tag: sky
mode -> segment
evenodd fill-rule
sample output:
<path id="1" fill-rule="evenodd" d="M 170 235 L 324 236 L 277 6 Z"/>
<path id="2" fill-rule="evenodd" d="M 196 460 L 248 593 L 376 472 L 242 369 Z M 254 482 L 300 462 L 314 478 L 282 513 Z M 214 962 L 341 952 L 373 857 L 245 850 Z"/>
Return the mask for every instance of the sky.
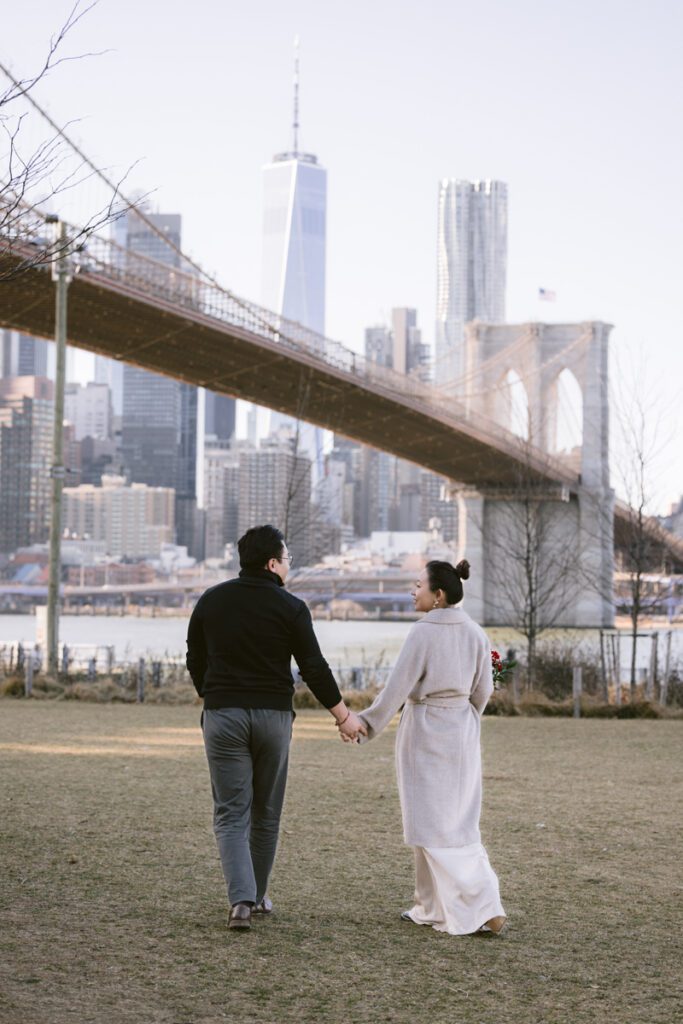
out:
<path id="1" fill-rule="evenodd" d="M 576 0 L 570 5 L 541 0 L 491 0 L 487 2 L 375 0 L 255 2 L 100 0 L 70 35 L 62 53 L 108 52 L 59 66 L 36 94 L 59 122 L 76 121 L 71 131 L 94 160 L 116 175 L 133 166 L 128 183 L 149 193 L 160 211 L 183 213 L 183 247 L 235 293 L 259 301 L 261 273 L 262 166 L 291 144 L 293 39 L 300 38 L 300 149 L 315 153 L 328 171 L 327 334 L 360 351 L 366 326 L 387 321 L 392 306 L 415 306 L 427 342 L 435 338 L 437 185 L 441 177 L 501 179 L 509 188 L 508 321 L 542 320 L 568 322 L 601 319 L 614 325 L 611 344 L 614 391 L 634 374 L 661 418 L 666 441 L 656 465 L 656 503 L 661 510 L 683 493 L 683 343 L 680 313 L 683 223 L 683 135 L 681 127 L 683 7 L 678 0 Z M 4 14 L 0 58 L 20 76 L 39 64 L 49 39 L 70 13 L 69 0 L 33 0 Z M 539 286 L 556 292 L 556 303 L 538 302 Z"/>

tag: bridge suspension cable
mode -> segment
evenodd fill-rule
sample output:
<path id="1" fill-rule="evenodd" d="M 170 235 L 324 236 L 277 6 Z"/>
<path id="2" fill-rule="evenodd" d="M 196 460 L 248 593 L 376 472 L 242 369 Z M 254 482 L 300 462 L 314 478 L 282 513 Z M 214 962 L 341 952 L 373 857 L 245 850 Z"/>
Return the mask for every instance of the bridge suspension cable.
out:
<path id="1" fill-rule="evenodd" d="M 0 69 L 17 90 L 17 97 L 22 96 L 46 122 L 59 138 L 64 141 L 90 171 L 104 183 L 110 192 L 110 208 L 112 215 L 106 222 L 114 221 L 129 211 L 143 222 L 148 229 L 181 261 L 181 266 L 191 267 L 193 271 L 251 314 L 257 316 L 259 307 L 247 300 L 241 298 L 226 288 L 210 273 L 185 252 L 155 224 L 141 205 L 139 200 L 125 195 L 121 188 L 121 182 L 116 183 L 84 151 L 51 116 L 4 63 L 0 60 Z M 115 211 L 114 206 L 117 196 L 120 200 L 121 208 Z M 28 203 L 36 214 L 42 215 L 43 211 Z M 264 322 L 264 326 L 270 326 Z"/>

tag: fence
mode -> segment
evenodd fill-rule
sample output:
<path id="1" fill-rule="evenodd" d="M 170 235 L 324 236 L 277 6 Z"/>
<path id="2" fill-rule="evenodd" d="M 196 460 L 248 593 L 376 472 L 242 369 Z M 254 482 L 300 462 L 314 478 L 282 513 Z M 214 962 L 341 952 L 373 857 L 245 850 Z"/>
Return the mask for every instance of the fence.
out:
<path id="1" fill-rule="evenodd" d="M 140 702 L 144 701 L 145 690 L 151 687 L 157 689 L 167 686 L 192 686 L 183 655 L 145 656 L 117 660 L 114 645 L 63 644 L 60 649 L 58 683 L 64 686 L 77 682 L 86 684 L 108 681 L 118 684 L 122 690 L 134 692 Z M 646 700 L 665 706 L 674 697 L 680 671 L 672 656 L 672 630 L 660 636 L 647 634 L 651 642 L 649 665 L 638 670 L 638 689 Z M 24 681 L 24 692 L 29 696 L 35 684 L 45 678 L 46 654 L 40 645 L 13 641 L 0 642 L 0 681 L 5 677 L 18 677 Z M 620 634 L 615 631 L 601 631 L 599 675 L 594 690 L 606 702 L 621 706 L 628 691 L 628 686 L 624 681 L 624 668 L 621 658 Z M 332 665 L 333 672 L 342 690 L 361 691 L 384 687 L 393 666 L 367 663 L 362 665 Z M 571 686 L 575 707 L 580 708 L 580 698 L 587 688 L 580 657 L 575 660 Z M 295 672 L 294 683 L 304 685 L 299 673 Z M 519 696 L 512 685 L 516 703 Z"/>
<path id="2" fill-rule="evenodd" d="M 58 682 L 65 686 L 76 682 L 93 684 L 107 680 L 118 684 L 122 690 L 134 691 L 138 702 L 143 703 L 147 688 L 159 689 L 164 686 L 181 685 L 192 686 L 183 656 L 143 657 L 121 660 L 116 659 L 114 645 L 64 645 L 60 649 Z M 0 642 L 0 680 L 4 676 L 18 676 L 24 680 L 24 693 L 30 697 L 35 682 L 43 676 L 46 663 L 45 653 L 40 645 L 17 642 Z M 361 691 L 385 685 L 392 666 L 363 666 L 334 666 L 333 670 L 341 688 Z M 299 673 L 295 673 L 293 679 L 296 685 L 304 685 Z"/>

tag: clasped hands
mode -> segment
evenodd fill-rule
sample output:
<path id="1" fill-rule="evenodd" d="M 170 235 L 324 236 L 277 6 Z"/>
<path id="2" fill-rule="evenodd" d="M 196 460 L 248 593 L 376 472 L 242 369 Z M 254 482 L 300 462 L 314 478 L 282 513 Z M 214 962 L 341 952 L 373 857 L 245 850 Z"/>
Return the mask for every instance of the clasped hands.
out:
<path id="1" fill-rule="evenodd" d="M 342 741 L 346 743 L 357 743 L 359 735 L 367 736 L 367 728 L 360 717 L 354 712 L 349 709 L 347 716 L 341 722 L 337 722 L 337 727 L 339 731 Z"/>

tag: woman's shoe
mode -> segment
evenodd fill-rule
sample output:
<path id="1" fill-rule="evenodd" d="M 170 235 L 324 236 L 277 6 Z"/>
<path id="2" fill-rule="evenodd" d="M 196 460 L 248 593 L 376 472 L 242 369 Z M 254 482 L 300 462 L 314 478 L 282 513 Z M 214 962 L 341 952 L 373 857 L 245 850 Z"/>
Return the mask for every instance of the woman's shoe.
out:
<path id="1" fill-rule="evenodd" d="M 402 921 L 406 921 L 412 923 L 416 923 L 412 917 L 411 918 L 410 912 L 406 910 L 402 912 L 400 916 Z"/>
<path id="2" fill-rule="evenodd" d="M 502 931 L 507 921 L 506 916 L 497 916 L 488 920 L 481 926 L 480 931 L 486 930 L 491 932 L 496 935 L 499 935 Z"/>

